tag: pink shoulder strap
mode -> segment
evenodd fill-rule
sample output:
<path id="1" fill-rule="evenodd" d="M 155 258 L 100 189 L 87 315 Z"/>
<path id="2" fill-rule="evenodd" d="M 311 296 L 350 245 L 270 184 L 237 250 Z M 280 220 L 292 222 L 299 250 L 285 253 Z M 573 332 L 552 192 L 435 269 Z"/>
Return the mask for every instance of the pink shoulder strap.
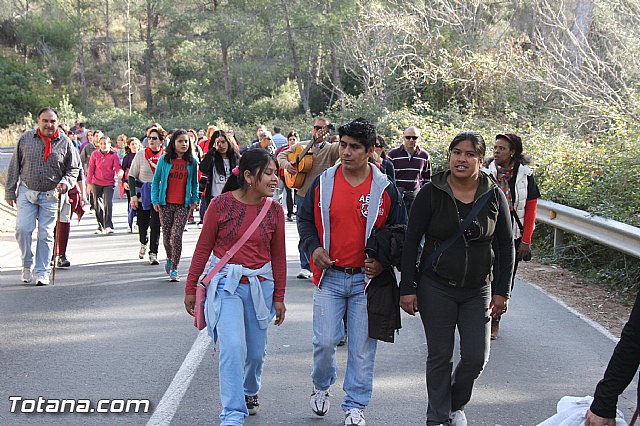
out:
<path id="1" fill-rule="evenodd" d="M 220 260 L 199 284 L 206 288 L 206 287 L 214 276 L 220 271 L 233 256 L 246 242 L 252 235 L 263 220 L 273 201 L 271 197 L 265 198 L 265 204 L 254 221 L 238 241 L 233 245 L 231 249 L 227 251 Z"/>

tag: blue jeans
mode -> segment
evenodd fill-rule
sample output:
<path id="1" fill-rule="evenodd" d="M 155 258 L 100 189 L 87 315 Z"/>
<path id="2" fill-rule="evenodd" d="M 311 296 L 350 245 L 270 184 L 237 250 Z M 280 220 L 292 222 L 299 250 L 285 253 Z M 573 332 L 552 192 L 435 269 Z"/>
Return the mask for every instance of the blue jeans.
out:
<path id="1" fill-rule="evenodd" d="M 216 290 L 221 298 L 221 307 L 219 319 L 216 327 L 219 344 L 219 376 L 220 398 L 223 409 L 219 417 L 222 425 L 243 425 L 245 417 L 249 415 L 245 403 L 244 395 L 257 395 L 261 387 L 261 377 L 266 353 L 267 335 L 267 329 L 260 329 L 256 316 L 249 284 L 239 284 L 234 295 L 224 290 L 226 279 L 221 279 Z M 274 285 L 273 281 L 267 280 L 261 282 L 266 305 L 272 310 Z"/>
<path id="2" fill-rule="evenodd" d="M 57 210 L 57 198 L 55 192 L 41 192 L 29 191 L 25 185 L 21 184 L 18 191 L 17 201 L 16 238 L 21 252 L 22 268 L 31 268 L 33 264 L 32 239 L 32 234 L 36 227 L 37 220 L 38 230 L 34 272 L 36 276 L 48 275 L 51 271 L 50 262 L 53 252 L 54 232 Z"/>
<path id="3" fill-rule="evenodd" d="M 310 255 L 307 251 L 302 245 L 299 240 L 298 246 L 300 261 L 301 269 L 311 270 L 310 263 Z M 297 194 L 295 196 L 295 204 L 297 207 L 297 215 L 299 216 L 304 199 L 304 197 Z"/>
<path id="4" fill-rule="evenodd" d="M 341 407 L 346 411 L 351 408 L 365 409 L 371 399 L 373 378 L 377 341 L 368 337 L 367 299 L 364 290 L 364 274 L 351 275 L 331 269 L 327 269 L 319 286 L 314 290 L 313 305 L 313 361 L 312 380 L 316 389 L 326 390 L 335 383 L 337 374 L 336 347 L 344 332 L 342 319 L 347 309 L 348 325 L 348 355 L 343 387 L 345 397 Z"/>

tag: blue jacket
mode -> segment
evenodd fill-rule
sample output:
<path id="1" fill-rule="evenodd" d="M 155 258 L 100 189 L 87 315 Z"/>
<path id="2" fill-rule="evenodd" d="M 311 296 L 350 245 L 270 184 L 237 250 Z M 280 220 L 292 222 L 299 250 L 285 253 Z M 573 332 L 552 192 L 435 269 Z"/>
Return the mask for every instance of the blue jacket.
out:
<path id="1" fill-rule="evenodd" d="M 165 161 L 165 153 L 158 161 L 157 167 L 154 175 L 151 190 L 151 199 L 153 205 L 166 205 L 166 201 L 167 183 L 172 164 Z M 192 162 L 187 164 L 188 174 L 185 198 L 185 206 L 199 202 L 198 187 L 198 167 L 197 162 L 194 158 Z"/>

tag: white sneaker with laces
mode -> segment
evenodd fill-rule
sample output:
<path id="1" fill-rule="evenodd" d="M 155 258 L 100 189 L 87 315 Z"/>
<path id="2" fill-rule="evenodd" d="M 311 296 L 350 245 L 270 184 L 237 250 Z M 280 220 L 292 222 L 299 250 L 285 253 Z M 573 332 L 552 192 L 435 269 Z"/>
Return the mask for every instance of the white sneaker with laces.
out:
<path id="1" fill-rule="evenodd" d="M 314 413 L 319 416 L 324 416 L 328 411 L 330 406 L 329 395 L 330 397 L 328 390 L 323 391 L 319 390 L 314 387 L 310 400 L 310 405 Z"/>
<path id="2" fill-rule="evenodd" d="M 32 272 L 30 268 L 22 268 L 21 278 L 22 282 L 26 283 L 30 283 L 32 280 Z"/>
<path id="3" fill-rule="evenodd" d="M 312 272 L 306 269 L 302 268 L 298 274 L 297 273 L 297 278 L 300 279 L 308 279 L 312 278 L 313 275 Z"/>
<path id="4" fill-rule="evenodd" d="M 139 259 L 143 259 L 145 255 L 147 247 L 145 244 L 141 244 L 141 246 L 139 252 Z"/>
<path id="5" fill-rule="evenodd" d="M 463 410 L 457 410 L 451 413 L 451 425 L 454 426 L 467 426 L 467 419 L 465 414 Z"/>
<path id="6" fill-rule="evenodd" d="M 50 281 L 50 279 L 49 275 L 40 275 L 36 276 L 36 286 L 45 286 L 49 285 Z"/>
<path id="7" fill-rule="evenodd" d="M 344 426 L 362 426 L 366 425 L 365 418 L 364 420 L 363 410 L 355 408 L 351 408 L 345 412 L 345 419 Z"/>
<path id="8" fill-rule="evenodd" d="M 112 234 L 114 233 L 113 229 L 109 227 L 108 227 L 106 228 L 105 228 L 103 232 L 104 232 L 105 235 Z"/>
<path id="9" fill-rule="evenodd" d="M 157 254 L 153 253 L 149 253 L 149 264 L 152 265 L 158 265 L 159 263 L 159 261 L 157 259 Z"/>

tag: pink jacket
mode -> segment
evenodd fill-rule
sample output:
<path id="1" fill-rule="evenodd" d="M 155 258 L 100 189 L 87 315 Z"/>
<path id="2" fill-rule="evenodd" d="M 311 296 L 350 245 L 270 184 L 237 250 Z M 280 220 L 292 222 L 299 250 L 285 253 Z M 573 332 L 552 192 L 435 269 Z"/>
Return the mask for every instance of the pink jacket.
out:
<path id="1" fill-rule="evenodd" d="M 91 155 L 89 162 L 87 178 L 87 183 L 102 186 L 113 186 L 115 183 L 114 175 L 122 171 L 122 169 L 118 155 L 116 151 L 112 150 L 104 154 L 100 149 L 96 149 Z"/>

